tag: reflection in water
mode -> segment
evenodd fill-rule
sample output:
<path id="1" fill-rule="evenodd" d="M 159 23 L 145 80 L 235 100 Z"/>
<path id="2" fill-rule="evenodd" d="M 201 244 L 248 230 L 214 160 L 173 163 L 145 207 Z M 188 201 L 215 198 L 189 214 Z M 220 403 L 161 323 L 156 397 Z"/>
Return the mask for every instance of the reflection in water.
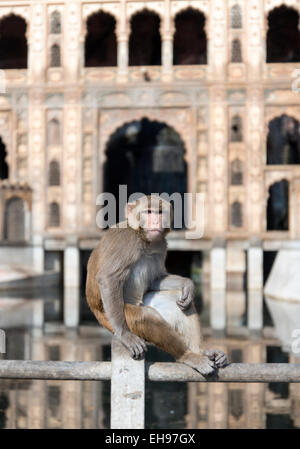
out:
<path id="1" fill-rule="evenodd" d="M 146 382 L 146 427 L 154 429 L 204 428 L 300 428 L 300 384 L 231 384 Z M 14 380 L 0 379 L 0 428 L 110 428 L 110 382 L 74 381 Z M 13 325 L 14 318 L 17 326 L 6 329 L 7 345 L 6 359 L 58 360 L 79 360 L 83 361 L 100 360 L 110 360 L 110 335 L 98 326 L 94 326 L 94 320 L 90 314 L 91 322 L 83 322 L 78 329 L 68 330 L 62 325 L 62 305 L 58 295 L 49 297 L 49 292 L 47 298 L 35 294 L 36 301 L 43 300 L 45 324 L 43 329 L 31 327 L 27 309 L 27 320 L 24 326 L 19 326 L 19 316 L 13 314 L 7 306 L 1 314 L 2 323 L 5 323 L 5 314 L 10 317 L 9 324 Z M 207 346 L 221 349 L 227 352 L 232 362 L 260 363 L 265 362 L 296 362 L 293 358 L 281 351 L 279 342 L 273 338 L 227 337 L 222 340 L 207 335 L 206 342 Z M 151 346 L 147 354 L 147 361 L 171 361 L 171 357 Z M 0 298 L 0 307 L 2 302 L 10 300 Z M 26 297 L 32 302 L 33 294 Z M 37 309 L 33 305 L 32 314 Z"/>

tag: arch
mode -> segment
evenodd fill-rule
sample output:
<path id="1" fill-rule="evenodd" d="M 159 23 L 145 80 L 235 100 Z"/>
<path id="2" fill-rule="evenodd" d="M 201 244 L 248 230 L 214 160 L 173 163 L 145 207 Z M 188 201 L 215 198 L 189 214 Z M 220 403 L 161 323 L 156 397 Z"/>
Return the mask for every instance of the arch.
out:
<path id="1" fill-rule="evenodd" d="M 274 183 L 270 186 L 269 191 L 269 196 L 267 204 L 267 231 L 289 231 L 289 182 L 286 178 L 282 180 Z"/>
<path id="2" fill-rule="evenodd" d="M 267 46 L 267 62 L 270 63 L 293 62 L 300 62 L 300 31 L 298 27 L 299 25 L 299 13 L 293 8 L 285 6 L 287 5 L 282 5 L 269 12 L 268 17 Z"/>
<path id="3" fill-rule="evenodd" d="M 281 165 L 300 164 L 300 134 L 299 121 L 292 117 L 285 114 L 275 118 L 269 122 L 267 140 L 267 165 Z"/>
<path id="4" fill-rule="evenodd" d="M 141 121 L 133 121 L 122 125 L 111 135 L 106 147 L 106 161 L 104 165 L 104 174 L 103 191 L 112 193 L 118 199 L 120 185 L 127 185 L 128 198 L 133 193 L 140 192 L 146 194 L 166 192 L 170 195 L 176 192 L 182 195 L 187 191 L 187 165 L 185 159 L 185 150 L 183 142 L 176 131 L 162 122 L 151 121 L 144 117 Z"/>
<path id="5" fill-rule="evenodd" d="M 116 19 L 112 15 L 100 10 L 100 11 L 89 16 L 87 20 L 87 31 L 85 39 L 85 67 L 102 67 L 117 66 L 117 54 L 116 25 Z"/>
<path id="6" fill-rule="evenodd" d="M 0 21 L 0 69 L 27 69 L 27 60 L 28 54 L 26 34 L 27 25 L 25 20 L 21 17 L 14 14 L 3 17 Z"/>
<path id="7" fill-rule="evenodd" d="M 205 29 L 205 24 L 206 20 L 205 15 L 201 12 L 192 8 L 187 8 L 180 12 L 175 17 L 175 31 L 173 45 L 173 49 L 174 65 L 206 64 L 207 64 L 207 39 Z"/>
<path id="8" fill-rule="evenodd" d="M 57 118 L 53 118 L 48 122 L 47 129 L 47 143 L 49 146 L 52 145 L 61 145 L 62 141 L 62 130 L 61 123 Z"/>
<path id="9" fill-rule="evenodd" d="M 232 6 L 230 13 L 230 25 L 232 29 L 238 29 L 242 28 L 242 9 L 240 5 L 238 4 L 236 4 Z"/>
<path id="10" fill-rule="evenodd" d="M 236 201 L 231 204 L 231 217 L 230 221 L 231 223 L 231 227 L 240 228 L 243 226 L 243 209 L 242 204 L 238 201 Z"/>
<path id="11" fill-rule="evenodd" d="M 50 49 L 50 67 L 61 67 L 61 53 L 60 46 L 57 44 L 53 44 Z"/>
<path id="12" fill-rule="evenodd" d="M 53 202 L 49 204 L 49 205 L 48 219 L 49 227 L 59 227 L 60 225 L 60 207 L 58 203 L 57 202 Z"/>
<path id="13" fill-rule="evenodd" d="M 7 162 L 7 154 L 6 149 L 1 137 L 0 138 L 0 179 L 8 179 L 9 175 L 9 168 Z"/>
<path id="14" fill-rule="evenodd" d="M 230 165 L 230 184 L 233 185 L 242 185 L 243 183 L 243 162 L 239 159 L 237 158 L 233 160 Z"/>
<path id="15" fill-rule="evenodd" d="M 53 160 L 50 162 L 49 169 L 49 178 L 48 183 L 49 181 L 49 186 L 59 186 L 60 184 L 60 166 L 58 161 L 57 160 Z"/>
<path id="16" fill-rule="evenodd" d="M 56 10 L 52 12 L 50 18 L 50 33 L 53 34 L 60 34 L 61 32 L 61 15 L 59 11 Z"/>
<path id="17" fill-rule="evenodd" d="M 242 48 L 240 39 L 237 38 L 233 40 L 231 44 L 231 62 L 234 63 L 241 63 L 242 61 Z"/>
<path id="18" fill-rule="evenodd" d="M 25 241 L 25 203 L 23 199 L 19 197 L 15 196 L 8 199 L 5 204 L 4 221 L 4 240 L 11 242 Z"/>
<path id="19" fill-rule="evenodd" d="M 149 10 L 145 9 L 138 12 L 132 16 L 130 21 L 131 31 L 129 41 L 129 66 L 141 66 L 161 65 L 161 47 L 160 24 L 160 18 L 158 14 Z"/>
<path id="20" fill-rule="evenodd" d="M 239 114 L 235 114 L 231 119 L 230 136 L 230 141 L 233 142 L 242 142 L 243 140 L 243 125 L 242 118 Z"/>

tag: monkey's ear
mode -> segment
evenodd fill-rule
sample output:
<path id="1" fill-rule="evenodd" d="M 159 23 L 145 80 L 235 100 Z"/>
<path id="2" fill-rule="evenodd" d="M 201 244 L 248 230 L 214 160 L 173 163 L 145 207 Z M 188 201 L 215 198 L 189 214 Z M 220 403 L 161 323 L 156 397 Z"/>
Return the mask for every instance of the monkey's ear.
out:
<path id="1" fill-rule="evenodd" d="M 133 203 L 127 203 L 125 209 L 125 215 L 128 221 L 129 226 L 133 229 L 136 230 L 139 228 L 139 223 L 138 210 L 137 203 L 135 202 Z"/>

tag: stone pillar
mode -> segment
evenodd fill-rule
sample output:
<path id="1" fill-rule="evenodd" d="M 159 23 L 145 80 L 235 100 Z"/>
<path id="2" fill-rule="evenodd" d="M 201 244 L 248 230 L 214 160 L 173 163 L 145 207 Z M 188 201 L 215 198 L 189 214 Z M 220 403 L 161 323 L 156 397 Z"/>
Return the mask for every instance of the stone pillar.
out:
<path id="1" fill-rule="evenodd" d="M 248 329 L 255 331 L 261 331 L 263 327 L 263 250 L 260 241 L 250 241 L 250 245 L 247 256 L 248 262 L 247 284 L 248 292 Z"/>
<path id="2" fill-rule="evenodd" d="M 34 84 L 36 82 L 38 86 L 45 79 L 46 67 L 46 56 L 47 52 L 45 51 L 46 43 L 46 35 L 47 31 L 46 20 L 46 3 L 38 2 L 32 2 L 28 42 L 28 48 L 29 52 L 28 57 L 28 66 L 29 82 Z"/>
<path id="3" fill-rule="evenodd" d="M 133 360 L 130 356 L 128 352 L 120 342 L 115 337 L 112 341 L 112 364 L 111 387 L 111 429 L 140 429 L 144 428 L 145 412 L 145 360 Z"/>
<path id="4" fill-rule="evenodd" d="M 168 82 L 172 81 L 173 67 L 173 37 L 171 36 L 163 36 L 162 45 L 162 80 Z"/>
<path id="5" fill-rule="evenodd" d="M 121 0 L 120 10 L 120 19 L 117 32 L 118 48 L 117 56 L 118 74 L 118 81 L 122 83 L 126 82 L 128 78 L 129 49 L 128 46 L 129 34 L 129 30 L 127 29 L 126 0 Z"/>
<path id="6" fill-rule="evenodd" d="M 46 398 L 46 394 L 45 389 L 46 385 L 45 381 L 41 380 L 32 380 L 31 383 L 30 394 L 28 400 L 28 428 L 33 429 L 41 429 L 45 428 L 45 418 L 46 414 L 45 410 L 46 406 L 45 400 Z M 43 338 L 43 333 L 42 329 L 35 328 L 31 331 L 32 335 L 32 339 L 31 354 L 30 358 L 33 360 L 45 360 L 45 348 Z"/>
<path id="7" fill-rule="evenodd" d="M 77 287 L 65 287 L 64 292 L 63 303 L 64 309 L 63 311 L 64 323 L 66 327 L 74 328 L 78 327 L 79 323 L 80 313 L 80 289 Z"/>
<path id="8" fill-rule="evenodd" d="M 42 237 L 37 235 L 38 236 L 33 236 L 32 243 L 33 241 L 33 250 L 32 248 L 33 254 L 33 266 L 36 271 L 40 272 L 44 272 L 44 254 L 43 241 Z"/>
<path id="9" fill-rule="evenodd" d="M 129 50 L 128 45 L 128 38 L 127 33 L 120 33 L 118 36 L 118 52 L 117 56 L 118 72 L 118 80 L 121 82 L 127 82 L 128 72 Z"/>
<path id="10" fill-rule="evenodd" d="M 228 59 L 227 48 L 227 3 L 223 0 L 212 0 L 208 3 L 210 4 L 209 21 L 209 29 L 207 26 L 208 48 L 208 59 L 209 67 L 208 65 L 209 77 L 212 79 L 221 80 L 225 80 L 227 71 L 226 68 Z"/>
<path id="11" fill-rule="evenodd" d="M 72 245 L 67 243 L 67 245 L 64 251 L 64 287 L 74 287 L 78 288 L 80 284 L 80 253 L 79 249 L 76 245 Z"/>
<path id="12" fill-rule="evenodd" d="M 264 4 L 259 0 L 249 0 L 244 4 L 248 11 L 245 11 L 245 17 L 247 17 L 247 22 L 245 19 L 245 24 L 244 31 L 247 35 L 246 44 L 247 42 L 247 60 L 248 80 L 256 80 L 260 79 L 266 56 L 266 31 L 264 31 Z"/>
<path id="13" fill-rule="evenodd" d="M 165 0 L 164 5 L 164 20 L 162 23 L 161 30 L 160 30 L 162 38 L 162 80 L 168 82 L 172 81 L 173 65 L 173 44 L 174 26 L 172 22 L 170 7 L 170 0 Z"/>
<path id="14" fill-rule="evenodd" d="M 64 54 L 64 66 L 65 80 L 68 80 L 68 83 L 76 82 L 78 80 L 80 71 L 80 32 L 81 10 L 81 6 L 79 2 L 66 2 L 65 22 L 64 23 L 65 29 L 63 46 Z"/>
<path id="15" fill-rule="evenodd" d="M 210 285 L 211 299 L 210 322 L 212 329 L 219 330 L 224 330 L 226 326 L 226 251 L 225 242 L 220 239 L 214 242 L 211 251 L 211 266 Z"/>
<path id="16" fill-rule="evenodd" d="M 242 326 L 246 307 L 246 297 L 244 289 L 244 276 L 246 268 L 246 262 L 245 251 L 240 248 L 232 247 L 227 249 L 227 267 L 226 265 L 227 280 L 227 327 L 237 327 Z"/>

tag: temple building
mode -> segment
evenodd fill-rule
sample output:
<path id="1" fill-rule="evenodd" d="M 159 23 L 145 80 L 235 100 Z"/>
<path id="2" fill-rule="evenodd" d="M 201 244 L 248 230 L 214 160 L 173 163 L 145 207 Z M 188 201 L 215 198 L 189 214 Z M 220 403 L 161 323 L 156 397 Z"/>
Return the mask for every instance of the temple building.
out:
<path id="1" fill-rule="evenodd" d="M 300 8 L 298 0 L 103 0 L 51 1 L 7 0 L 0 4 L 0 256 L 6 265 L 22 263 L 40 272 L 55 263 L 64 269 L 64 286 L 80 286 L 80 268 L 84 255 L 94 247 L 101 234 L 96 222 L 98 195 L 102 192 L 118 193 L 119 185 L 127 185 L 129 193 L 204 193 L 204 235 L 197 239 L 185 239 L 184 231 L 174 230 L 169 234 L 170 264 L 175 264 L 175 257 L 184 263 L 196 264 L 200 253 L 203 272 L 212 291 L 212 326 L 223 329 L 226 304 L 226 289 L 236 290 L 246 280 L 248 292 L 248 325 L 254 329 L 262 327 L 262 291 L 267 253 L 273 253 L 284 247 L 300 247 Z M 241 317 L 245 308 L 245 298 L 236 296 L 234 308 Z M 186 214 L 192 215 L 193 207 L 190 203 Z"/>

